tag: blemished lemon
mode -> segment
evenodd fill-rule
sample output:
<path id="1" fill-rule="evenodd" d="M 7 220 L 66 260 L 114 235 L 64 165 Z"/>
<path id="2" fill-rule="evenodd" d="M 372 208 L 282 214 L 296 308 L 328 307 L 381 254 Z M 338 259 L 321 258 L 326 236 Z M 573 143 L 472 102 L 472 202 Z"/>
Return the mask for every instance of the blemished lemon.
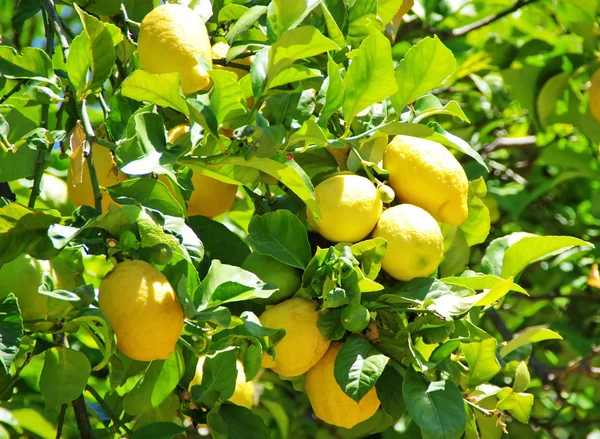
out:
<path id="1" fill-rule="evenodd" d="M 146 71 L 153 74 L 180 73 L 181 79 L 181 88 L 185 96 L 203 89 L 210 84 L 210 77 L 207 71 L 198 61 L 197 56 L 202 56 L 208 65 L 212 65 L 212 55 L 210 42 L 205 24 L 195 12 L 186 6 L 175 4 L 165 4 L 157 7 L 144 17 L 141 24 L 138 40 L 138 52 L 141 64 Z"/>
<path id="2" fill-rule="evenodd" d="M 253 381 L 246 381 L 243 365 L 241 361 L 237 360 L 236 366 L 237 370 L 236 386 L 233 395 L 227 400 L 237 405 L 251 409 L 255 403 L 255 387 Z M 202 384 L 203 370 L 204 364 L 206 357 L 203 356 L 199 358 L 196 368 L 196 372 L 189 386 L 190 391 L 193 386 Z"/>
<path id="3" fill-rule="evenodd" d="M 321 219 L 315 223 L 311 210 L 307 211 L 307 218 L 310 225 L 320 234 L 327 239 L 334 242 L 357 242 L 366 237 L 373 229 L 382 211 L 382 202 L 376 187 L 366 178 L 358 175 L 340 174 L 327 179 L 316 186 L 315 191 L 315 197 L 321 213 Z"/>
<path id="4" fill-rule="evenodd" d="M 594 74 L 591 79 L 591 85 L 589 91 L 589 108 L 592 115 L 599 123 L 600 121 L 600 68 Z"/>
<path id="5" fill-rule="evenodd" d="M 407 203 L 390 208 L 383 212 L 373 233 L 373 237 L 381 237 L 386 239 L 388 243 L 387 252 L 382 262 L 382 267 L 386 272 L 397 280 L 408 281 L 417 277 L 426 277 L 432 274 L 440 263 L 444 252 L 444 239 L 438 224 L 432 216 L 422 208 Z"/>
<path id="6" fill-rule="evenodd" d="M 141 361 L 150 361 L 167 358 L 173 353 L 184 325 L 184 315 L 175 292 L 166 277 L 154 267 L 146 262 L 138 260 L 129 260 L 120 263 L 102 280 L 99 290 L 99 308 L 108 319 L 117 337 L 117 347 L 130 358 Z"/>
<path id="7" fill-rule="evenodd" d="M 301 283 L 301 279 L 300 270 L 280 262 L 268 255 L 261 255 L 255 251 L 246 257 L 241 267 L 242 268 L 255 274 L 264 282 L 273 284 L 278 287 L 278 291 L 268 298 L 264 299 L 254 299 L 255 302 L 265 304 L 276 304 L 294 295 L 299 288 Z"/>
<path id="8" fill-rule="evenodd" d="M 83 149 L 82 147 L 78 154 L 71 158 L 71 163 L 68 169 L 67 180 L 67 188 L 70 200 L 77 206 L 85 205 L 95 207 L 95 202 L 92 184 L 87 163 L 82 159 Z M 99 186 L 104 187 L 109 187 L 121 183 L 127 179 L 126 175 L 119 170 L 114 161 L 110 149 L 94 143 L 92 150 L 92 155 Z M 110 196 L 105 190 L 101 190 L 102 198 L 102 207 L 103 211 L 107 210 L 110 204 L 114 202 Z M 79 183 L 76 177 L 78 168 L 82 174 L 82 181 Z"/>
<path id="9" fill-rule="evenodd" d="M 375 388 L 371 389 L 358 403 L 345 394 L 337 382 L 334 375 L 334 368 L 335 360 L 339 351 L 344 344 L 337 342 L 331 344 L 327 352 L 314 367 L 309 370 L 306 376 L 306 391 L 309 397 L 315 415 L 320 419 L 330 424 L 346 428 L 350 428 L 370 418 L 378 410 L 380 403 Z"/>
<path id="10" fill-rule="evenodd" d="M 442 144 L 429 140 L 407 136 L 397 135 L 389 144 L 384 154 L 383 167 L 390 172 L 389 183 L 400 201 L 418 206 L 426 210 L 437 220 L 451 225 L 458 226 L 468 218 L 468 179 L 462 167 L 456 158 Z"/>
<path id="11" fill-rule="evenodd" d="M 276 356 L 274 362 L 267 353 L 263 354 L 262 364 L 263 368 L 271 368 L 279 374 L 288 377 L 298 376 L 305 373 L 318 362 L 328 349 L 330 342 L 324 338 L 317 326 L 319 316 L 314 302 L 303 298 L 291 298 L 266 310 L 259 318 L 262 325 L 269 328 L 286 330 L 286 336 L 274 347 Z"/>
<path id="12" fill-rule="evenodd" d="M 213 60 L 225 60 L 230 47 L 226 42 L 218 42 L 212 46 L 212 54 Z M 235 73 L 238 77 L 240 79 L 248 74 L 249 70 L 238 68 L 231 66 L 225 66 L 214 64 L 213 68 L 225 70 Z M 254 59 L 254 56 L 247 56 L 249 57 L 240 58 L 230 61 L 235 64 L 239 64 L 250 67 Z"/>
<path id="13" fill-rule="evenodd" d="M 194 189 L 188 201 L 188 207 L 187 212 L 188 216 L 202 215 L 212 218 L 225 212 L 233 205 L 237 191 L 237 185 L 226 183 L 208 176 L 203 175 L 198 172 L 194 172 L 192 178 L 192 182 Z M 181 124 L 170 129 L 167 134 L 167 140 L 171 143 L 175 143 L 178 138 L 189 131 L 189 125 Z M 166 183 L 166 180 L 162 176 L 158 179 Z M 166 186 L 171 190 L 170 184 Z"/>

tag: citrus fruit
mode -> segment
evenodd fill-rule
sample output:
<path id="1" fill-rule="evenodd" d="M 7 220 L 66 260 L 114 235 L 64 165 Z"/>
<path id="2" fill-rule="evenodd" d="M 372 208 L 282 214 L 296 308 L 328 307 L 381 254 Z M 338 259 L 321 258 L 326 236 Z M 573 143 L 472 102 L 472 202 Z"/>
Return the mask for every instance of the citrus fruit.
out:
<path id="1" fill-rule="evenodd" d="M 225 212 L 230 208 L 234 201 L 237 190 L 237 185 L 226 183 L 195 171 L 192 177 L 192 182 L 194 189 L 188 201 L 188 207 L 187 212 L 188 216 L 201 215 L 212 218 Z M 168 142 L 175 143 L 179 137 L 189 131 L 189 126 L 182 124 L 170 129 L 167 135 Z M 162 175 L 159 179 L 166 184 L 166 180 Z M 171 191 L 171 186 L 167 184 L 167 186 Z"/>
<path id="2" fill-rule="evenodd" d="M 271 368 L 279 374 L 288 377 L 302 375 L 315 365 L 324 354 L 329 346 L 330 342 L 324 338 L 317 326 L 319 315 L 316 309 L 316 304 L 309 300 L 301 298 L 291 298 L 266 310 L 259 318 L 263 326 L 276 329 L 285 329 L 286 335 L 274 348 L 276 356 L 274 362 L 267 353 L 263 353 L 262 366 L 266 368 Z"/>
<path id="3" fill-rule="evenodd" d="M 171 260 L 173 255 L 173 251 L 169 245 L 163 243 L 159 243 L 152 248 L 151 257 L 153 262 L 158 265 L 164 265 L 168 264 Z"/>
<path id="4" fill-rule="evenodd" d="M 184 316 L 176 294 L 166 277 L 146 261 L 130 260 L 118 264 L 100 283 L 99 308 L 108 319 L 117 337 L 117 347 L 125 354 L 134 360 L 149 361 L 168 358 L 173 352 L 184 325 Z"/>
<path id="5" fill-rule="evenodd" d="M 600 68 L 594 74 L 591 79 L 591 85 L 589 91 L 589 106 L 590 112 L 595 119 L 600 123 Z"/>
<path id="6" fill-rule="evenodd" d="M 207 64 L 211 66 L 212 55 L 209 37 L 204 23 L 199 16 L 186 6 L 175 4 L 164 4 L 154 9 L 144 17 L 141 24 L 138 40 L 138 52 L 141 64 L 146 71 L 153 74 L 163 74 L 176 72 L 180 74 L 181 86 L 183 94 L 187 95 L 203 89 L 210 84 L 210 77 L 207 71 L 199 62 L 197 56 L 203 57 Z"/>
<path id="7" fill-rule="evenodd" d="M 213 60 L 225 60 L 230 47 L 226 42 L 218 42 L 212 46 L 212 56 Z M 238 77 L 239 80 L 250 72 L 247 70 L 238 68 L 231 66 L 224 66 L 215 64 L 213 69 L 221 69 L 229 71 L 235 73 Z M 244 65 L 250 67 L 253 61 L 254 56 L 250 56 L 242 58 L 231 60 L 231 63 Z"/>
<path id="8" fill-rule="evenodd" d="M 274 284 L 279 290 L 267 299 L 255 299 L 256 302 L 266 304 L 275 304 L 289 298 L 299 289 L 301 282 L 301 276 L 299 270 L 288 265 L 284 264 L 269 256 L 254 252 L 246 257 L 241 267 L 242 268 L 253 273 L 257 276 L 264 282 Z"/>
<path id="9" fill-rule="evenodd" d="M 337 382 L 334 375 L 334 368 L 335 360 L 339 351 L 344 344 L 337 342 L 331 344 L 327 352 L 314 367 L 309 370 L 306 376 L 306 390 L 315 414 L 318 418 L 330 424 L 346 428 L 350 428 L 368 419 L 375 414 L 380 405 L 375 388 L 370 389 L 364 397 L 358 403 L 345 394 Z"/>
<path id="10" fill-rule="evenodd" d="M 245 407 L 250 409 L 255 405 L 255 389 L 253 381 L 246 381 L 243 365 L 241 361 L 237 360 L 236 366 L 237 370 L 236 386 L 233 395 L 227 400 L 237 405 Z M 203 356 L 198 359 L 195 375 L 189 385 L 189 391 L 193 386 L 202 384 L 203 370 L 204 364 L 206 357 Z"/>
<path id="11" fill-rule="evenodd" d="M 358 242 L 372 231 L 382 211 L 382 202 L 376 187 L 366 178 L 358 175 L 340 174 L 332 177 L 318 184 L 315 189 L 315 197 L 321 213 L 321 219 L 316 222 L 311 211 L 307 211 L 307 218 L 310 225 L 325 238 L 334 242 Z"/>
<path id="12" fill-rule="evenodd" d="M 467 203 L 468 189 L 468 180 L 464 171 L 457 159 L 441 144 L 433 141 L 408 136 L 398 135 L 389 143 L 384 154 L 383 167 L 390 172 L 389 184 L 393 189 L 401 202 L 413 204 L 426 210 L 438 221 L 457 226 L 463 223 L 468 218 L 468 207 Z"/>
<path id="13" fill-rule="evenodd" d="M 399 280 L 408 281 L 416 277 L 426 277 L 432 274 L 441 261 L 444 250 L 444 239 L 438 224 L 432 216 L 422 208 L 407 203 L 390 208 L 383 212 L 373 233 L 373 237 L 381 237 L 386 239 L 388 243 L 387 253 L 382 261 L 382 268 L 393 277 Z"/>
<path id="14" fill-rule="evenodd" d="M 67 180 L 67 187 L 69 196 L 71 200 L 75 205 L 80 206 L 85 205 L 95 207 L 95 202 L 92 184 L 87 163 L 82 159 L 83 149 L 82 147 L 77 154 L 71 158 L 71 163 L 68 169 Z M 102 187 L 109 187 L 125 181 L 127 177 L 118 168 L 114 162 L 110 149 L 94 143 L 92 150 L 92 155 L 99 185 Z M 107 210 L 112 201 L 111 197 L 105 190 L 101 190 L 102 198 L 102 209 Z M 81 171 L 82 180 L 80 183 L 76 176 Z"/>
<path id="15" fill-rule="evenodd" d="M 343 328 L 349 331 L 358 333 L 362 331 L 369 325 L 370 317 L 368 309 L 363 306 L 359 304 L 357 305 L 348 305 L 344 307 L 341 313 L 341 321 Z"/>
<path id="16" fill-rule="evenodd" d="M 48 296 L 38 293 L 38 289 L 42 282 L 44 268 L 43 264 L 39 261 L 26 254 L 22 254 L 15 259 L 5 264 L 0 267 L 0 300 L 5 298 L 8 294 L 12 293 L 17 297 L 22 319 L 25 321 L 46 319 L 48 303 Z"/>

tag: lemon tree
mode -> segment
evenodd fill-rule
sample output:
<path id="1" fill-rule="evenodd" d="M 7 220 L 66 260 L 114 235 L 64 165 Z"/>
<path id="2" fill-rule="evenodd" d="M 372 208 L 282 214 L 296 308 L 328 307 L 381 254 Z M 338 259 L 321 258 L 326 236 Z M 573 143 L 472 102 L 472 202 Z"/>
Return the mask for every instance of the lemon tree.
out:
<path id="1" fill-rule="evenodd" d="M 390 0 L 256 1 L 19 0 L 0 5 L 0 437 L 165 439 L 185 437 L 244 438 L 442 438 L 449 439 L 591 437 L 600 433 L 598 378 L 599 251 L 594 245 L 600 235 L 600 90 L 599 1 L 562 0 L 478 2 Z"/>

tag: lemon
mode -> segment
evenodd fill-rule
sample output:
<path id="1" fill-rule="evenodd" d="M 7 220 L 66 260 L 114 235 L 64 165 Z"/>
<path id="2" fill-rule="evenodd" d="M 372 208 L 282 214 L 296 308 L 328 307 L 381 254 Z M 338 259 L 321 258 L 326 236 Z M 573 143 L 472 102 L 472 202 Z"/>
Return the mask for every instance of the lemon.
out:
<path id="1" fill-rule="evenodd" d="M 315 189 L 315 197 L 321 213 L 321 219 L 316 223 L 311 211 L 307 211 L 307 218 L 310 225 L 325 238 L 334 242 L 357 242 L 366 237 L 373 229 L 382 211 L 382 201 L 376 188 L 367 178 L 355 175 L 346 174 L 333 176 L 317 185 Z"/>
<path id="2" fill-rule="evenodd" d="M 444 249 L 444 239 L 438 223 L 428 212 L 416 206 L 408 204 L 403 204 L 390 208 L 383 212 L 373 233 L 373 237 L 381 237 L 386 239 L 388 243 L 387 252 L 382 262 L 382 268 L 393 277 L 399 280 L 408 281 L 416 277 L 426 277 L 432 274 L 442 260 Z"/>
<path id="3" fill-rule="evenodd" d="M 295 268 L 282 263 L 271 257 L 253 252 L 243 261 L 242 268 L 255 274 L 264 282 L 273 284 L 280 289 L 267 299 L 255 299 L 256 302 L 266 304 L 275 304 L 289 298 L 299 289 L 301 282 L 300 272 Z"/>
<path id="4" fill-rule="evenodd" d="M 165 276 L 151 265 L 143 261 L 129 260 L 118 264 L 100 283 L 99 308 L 108 319 L 117 337 L 117 347 L 130 358 L 141 361 L 150 361 L 168 358 L 173 352 L 184 325 L 184 316 L 175 292 Z"/>
<path id="5" fill-rule="evenodd" d="M 234 201 L 237 190 L 237 185 L 226 183 L 204 175 L 194 171 L 192 178 L 192 182 L 194 189 L 188 201 L 188 207 L 187 212 L 188 216 L 201 215 L 212 218 L 225 212 L 230 208 Z M 182 124 L 170 129 L 167 134 L 167 138 L 170 143 L 175 143 L 178 138 L 189 131 L 189 126 Z M 166 184 L 166 180 L 162 176 L 158 179 Z M 172 191 L 170 185 L 167 185 L 168 189 Z"/>
<path id="6" fill-rule="evenodd" d="M 389 183 L 395 192 L 400 201 L 418 206 L 428 211 L 436 220 L 457 226 L 463 223 L 468 217 L 468 180 L 464 171 L 457 159 L 441 144 L 429 140 L 406 136 L 398 135 L 390 142 L 384 154 L 383 167 L 390 172 Z"/>
<path id="7" fill-rule="evenodd" d="M 345 394 L 334 377 L 334 365 L 337 354 L 344 344 L 339 342 L 331 344 L 327 352 L 315 366 L 309 370 L 306 376 L 306 390 L 315 414 L 318 418 L 330 424 L 346 428 L 350 428 L 368 419 L 375 414 L 380 405 L 375 388 L 371 389 L 358 403 Z"/>
<path id="8" fill-rule="evenodd" d="M 146 15 L 141 23 L 138 41 L 138 52 L 141 64 L 146 71 L 153 74 L 163 74 L 176 72 L 180 74 L 182 91 L 186 95 L 202 90 L 210 84 L 210 77 L 207 71 L 197 60 L 197 56 L 201 56 L 209 66 L 213 65 L 211 59 L 212 55 L 209 37 L 204 23 L 198 15 L 186 6 L 175 4 L 164 4 L 156 8 Z"/>
<path id="9" fill-rule="evenodd" d="M 351 332 L 362 332 L 368 325 L 370 321 L 370 315 L 368 309 L 361 305 L 348 305 L 344 307 L 341 313 L 341 323 L 344 328 L 345 329 Z"/>
<path id="10" fill-rule="evenodd" d="M 594 74 L 591 79 L 591 85 L 589 91 L 589 108 L 592 115 L 599 123 L 600 121 L 600 68 Z"/>
<path id="11" fill-rule="evenodd" d="M 316 304 L 309 300 L 301 298 L 291 298 L 266 310 L 259 318 L 262 325 L 270 328 L 286 330 L 286 336 L 274 347 L 276 356 L 274 362 L 267 353 L 263 353 L 262 366 L 266 368 L 271 368 L 279 374 L 288 377 L 302 375 L 315 365 L 326 352 L 330 342 L 324 338 L 317 326 L 319 315 L 316 309 Z"/>
<path id="12" fill-rule="evenodd" d="M 212 46 L 212 56 L 213 60 L 225 60 L 230 47 L 226 42 L 218 42 Z M 213 69 L 221 69 L 229 71 L 235 73 L 238 77 L 240 79 L 245 76 L 250 72 L 250 71 L 230 66 L 224 66 L 215 64 Z M 254 59 L 254 55 L 242 58 L 231 60 L 232 63 L 244 65 L 250 67 Z"/>
<path id="13" fill-rule="evenodd" d="M 236 366 L 237 370 L 236 386 L 233 394 L 228 401 L 240 406 L 242 406 L 250 409 L 255 405 L 255 389 L 253 381 L 246 381 L 243 365 L 241 361 L 237 360 Z M 200 357 L 196 367 L 196 372 L 192 380 L 189 385 L 189 391 L 193 386 L 202 384 L 204 362 L 206 357 Z"/>
<path id="14" fill-rule="evenodd" d="M 0 267 L 0 300 L 5 298 L 8 294 L 12 293 L 17 297 L 22 319 L 25 321 L 34 320 L 46 320 L 48 301 L 48 296 L 38 293 L 38 289 L 42 282 L 44 269 L 43 264 L 39 261 L 26 254 L 22 254 L 15 259 L 5 264 Z"/>
<path id="15" fill-rule="evenodd" d="M 80 149 L 79 153 L 75 156 L 71 158 L 71 163 L 68 169 L 67 180 L 68 193 L 71 200 L 75 205 L 80 206 L 85 205 L 95 207 L 95 202 L 91 180 L 87 163 L 82 159 L 83 149 Z M 119 170 L 114 162 L 110 149 L 94 143 L 92 150 L 92 155 L 99 185 L 102 187 L 109 187 L 120 183 L 126 180 L 126 176 Z M 105 190 L 101 190 L 102 198 L 102 210 L 107 210 L 112 201 L 111 197 Z M 82 181 L 79 183 L 76 175 L 82 171 Z"/>

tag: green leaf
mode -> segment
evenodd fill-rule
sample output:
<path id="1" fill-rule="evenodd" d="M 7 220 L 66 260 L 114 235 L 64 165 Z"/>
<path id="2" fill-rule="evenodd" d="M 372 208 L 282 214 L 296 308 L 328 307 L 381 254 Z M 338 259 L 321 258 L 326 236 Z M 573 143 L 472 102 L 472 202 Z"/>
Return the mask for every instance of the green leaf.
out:
<path id="1" fill-rule="evenodd" d="M 267 72 L 268 83 L 272 80 L 281 72 L 297 60 L 309 58 L 325 52 L 339 49 L 338 45 L 331 40 L 325 37 L 315 28 L 311 26 L 304 26 L 284 32 L 281 36 L 271 47 Z"/>
<path id="2" fill-rule="evenodd" d="M 331 309 L 326 312 L 320 314 L 317 325 L 320 332 L 326 340 L 339 340 L 347 333 L 341 322 L 341 307 L 336 309 Z"/>
<path id="3" fill-rule="evenodd" d="M 123 408 L 127 414 L 135 415 L 140 415 L 158 406 L 165 401 L 175 388 L 183 375 L 184 369 L 184 361 L 181 351 L 178 347 L 173 354 L 165 360 L 156 360 L 151 363 L 133 389 L 126 393 L 123 399 Z"/>
<path id="4" fill-rule="evenodd" d="M 216 259 L 226 264 L 240 266 L 244 260 L 250 253 L 248 246 L 240 237 L 228 229 L 225 225 L 204 216 L 195 216 L 188 219 L 190 226 L 198 237 L 202 242 L 206 251 L 207 259 L 211 260 Z"/>
<path id="5" fill-rule="evenodd" d="M 344 83 L 340 74 L 340 68 L 328 54 L 327 73 L 327 77 L 324 82 L 323 87 L 326 87 L 325 98 L 325 104 L 322 109 L 319 118 L 319 123 L 322 125 L 326 124 L 330 116 L 334 114 L 342 105 L 344 102 L 344 95 L 345 91 L 344 87 Z"/>
<path id="6" fill-rule="evenodd" d="M 513 283 L 513 277 L 509 277 L 508 279 L 499 282 L 486 292 L 478 295 L 480 298 L 475 304 L 474 306 L 486 306 L 490 305 L 499 300 L 503 297 L 511 290 Z"/>
<path id="7" fill-rule="evenodd" d="M 188 113 L 191 120 L 201 125 L 206 130 L 212 134 L 217 139 L 219 139 L 218 129 L 219 123 L 210 106 L 197 99 L 190 98 L 186 101 L 188 108 Z"/>
<path id="8" fill-rule="evenodd" d="M 0 254 L 0 264 L 4 264 L 14 259 L 22 253 L 30 253 L 34 258 L 45 259 L 52 258 L 57 252 L 48 236 L 48 228 L 53 224 L 60 223 L 61 217 L 57 211 L 39 211 L 33 210 L 16 203 L 12 203 L 0 208 L 0 246 L 3 250 Z"/>
<path id="9" fill-rule="evenodd" d="M 528 265 L 562 253 L 576 246 L 593 248 L 593 244 L 574 237 L 564 236 L 539 236 L 523 232 L 518 232 L 495 240 L 490 243 L 482 260 L 482 272 L 506 278 L 516 276 Z"/>
<path id="10" fill-rule="evenodd" d="M 236 361 L 237 361 L 236 350 L 228 350 L 216 354 L 215 356 L 207 356 L 203 366 L 202 384 L 192 387 L 192 395 L 193 401 L 211 406 L 220 400 L 224 401 L 228 399 L 233 395 L 236 385 L 237 372 Z"/>
<path id="11" fill-rule="evenodd" d="M 307 146 L 311 145 L 322 146 L 328 146 L 328 140 L 323 132 L 314 120 L 307 120 L 300 128 L 300 129 L 292 134 L 289 138 L 287 145 L 289 147 L 302 142 Z"/>
<path id="12" fill-rule="evenodd" d="M 38 139 L 33 139 L 33 141 L 29 141 L 13 151 L 6 151 L 0 147 L 0 182 L 5 182 L 14 181 L 23 178 L 28 178 L 33 176 L 35 172 L 36 162 L 39 153 L 38 148 L 48 148 L 39 144 Z"/>
<path id="13" fill-rule="evenodd" d="M 523 392 L 528 388 L 531 380 L 529 371 L 526 362 L 521 361 L 517 367 L 515 374 L 515 378 L 513 382 L 513 391 L 518 393 Z"/>
<path id="14" fill-rule="evenodd" d="M 487 382 L 499 372 L 502 368 L 497 358 L 496 353 L 497 344 L 495 339 L 489 338 L 480 342 L 462 343 L 461 348 L 469 367 L 469 379 L 468 384 L 469 388 L 473 388 L 480 384 Z"/>
<path id="15" fill-rule="evenodd" d="M 343 345 L 336 357 L 334 367 L 334 374 L 336 381 L 344 392 L 357 403 L 372 389 L 383 372 L 389 358 L 382 354 L 376 349 L 366 340 L 359 336 L 351 336 Z"/>
<path id="16" fill-rule="evenodd" d="M 306 4 L 305 0 L 296 1 L 291 3 L 285 0 L 273 0 L 270 4 L 268 15 L 268 19 L 272 25 L 273 32 L 276 39 L 285 31 L 289 29 L 302 17 L 306 8 Z"/>
<path id="17" fill-rule="evenodd" d="M 385 24 L 389 23 L 395 17 L 403 3 L 410 0 L 378 0 L 378 5 L 377 14 L 381 21 Z"/>
<path id="18" fill-rule="evenodd" d="M 185 432 L 186 428 L 177 424 L 170 422 L 155 422 L 136 429 L 130 439 L 171 439 L 181 435 Z"/>
<path id="19" fill-rule="evenodd" d="M 264 290 L 265 284 L 255 275 L 238 267 L 222 264 L 217 260 L 213 260 L 207 275 L 203 280 L 196 295 L 198 298 L 197 302 L 199 311 L 218 306 L 225 303 L 248 300 L 255 298 L 268 298 L 277 290 Z"/>
<path id="20" fill-rule="evenodd" d="M 213 89 L 210 103 L 210 107 L 220 125 L 229 120 L 246 113 L 246 107 L 242 104 L 243 98 L 243 92 L 238 83 L 238 79 L 235 73 L 223 70 L 210 70 L 210 75 L 213 80 Z"/>
<path id="21" fill-rule="evenodd" d="M 465 431 L 466 423 L 466 414 L 462 394 L 453 382 L 447 381 L 428 382 L 423 379 L 421 374 L 418 373 L 410 366 L 403 381 L 403 396 L 408 411 L 412 418 L 421 429 L 423 439 L 460 439 Z"/>
<path id="22" fill-rule="evenodd" d="M 480 198 L 487 192 L 486 184 L 482 176 L 477 179 L 469 182 L 468 201 L 468 218 L 460 225 L 460 229 L 464 235 L 467 243 L 470 247 L 485 242 L 489 233 L 491 225 L 490 214 L 488 208 Z"/>
<path id="23" fill-rule="evenodd" d="M 394 80 L 393 64 L 391 48 L 389 40 L 382 34 L 371 27 L 368 37 L 364 39 L 357 53 L 353 58 L 344 79 L 344 85 L 345 93 L 343 105 L 343 113 L 348 129 L 355 116 L 363 110 L 395 93 L 398 88 Z"/>
<path id="24" fill-rule="evenodd" d="M 122 82 L 121 91 L 123 96 L 139 101 L 148 101 L 160 106 L 172 108 L 189 116 L 189 111 L 179 85 L 179 73 L 157 74 L 154 75 L 142 70 L 136 70 Z"/>
<path id="25" fill-rule="evenodd" d="M 0 362 L 7 374 L 10 370 L 11 365 L 19 349 L 21 338 L 23 335 L 23 324 L 18 305 L 17 298 L 11 293 L 0 300 Z"/>
<path id="26" fill-rule="evenodd" d="M 31 408 L 12 409 L 12 414 L 17 420 L 20 427 L 37 435 L 44 439 L 54 439 L 56 436 L 56 427 L 35 409 Z"/>
<path id="27" fill-rule="evenodd" d="M 492 289 L 497 285 L 506 281 L 503 278 L 492 275 L 487 275 L 480 273 L 476 273 L 470 270 L 465 272 L 459 277 L 445 277 L 439 280 L 445 283 L 465 286 L 473 290 L 481 290 Z M 527 294 L 526 290 L 514 282 L 510 286 L 510 291 L 516 291 L 523 294 Z"/>
<path id="28" fill-rule="evenodd" d="M 300 220 L 291 212 L 287 210 L 280 210 L 276 212 L 253 216 L 248 227 L 249 234 L 247 239 L 251 247 L 260 254 L 268 255 L 276 259 L 285 264 L 302 269 L 306 268 L 311 258 L 311 250 L 306 229 Z"/>
<path id="29" fill-rule="evenodd" d="M 440 102 L 438 98 L 432 95 L 427 95 L 415 101 L 414 108 L 416 115 L 412 122 L 413 123 L 418 123 L 426 118 L 437 115 L 448 115 L 456 117 L 463 121 L 463 122 L 470 123 L 469 119 L 464 113 L 459 103 L 453 100 L 444 105 Z"/>
<path id="30" fill-rule="evenodd" d="M 21 32 L 24 22 L 36 15 L 40 11 L 41 7 L 41 2 L 37 0 L 20 0 L 14 11 L 12 18 L 12 24 L 16 32 Z"/>
<path id="31" fill-rule="evenodd" d="M 143 206 L 157 210 L 167 215 L 182 217 L 186 214 L 173 196 L 165 184 L 158 180 L 153 178 L 146 177 L 146 178 L 129 179 L 119 184 L 105 188 L 115 201 L 121 204 L 132 204 L 139 203 Z"/>
<path id="32" fill-rule="evenodd" d="M 344 34 L 340 28 L 330 9 L 327 6 L 327 2 L 322 0 L 321 4 L 321 8 L 323 15 L 328 34 L 335 43 L 340 47 L 346 47 L 347 45 Z M 344 4 L 344 13 L 346 13 Z"/>
<path id="33" fill-rule="evenodd" d="M 267 6 L 257 6 L 250 7 L 243 15 L 229 30 L 229 31 L 225 37 L 228 44 L 230 45 L 244 33 L 254 25 L 260 17 L 266 13 L 268 9 Z"/>
<path id="34" fill-rule="evenodd" d="M 7 45 L 0 45 L 0 70 L 5 77 L 12 78 L 25 78 L 45 82 L 55 83 L 55 76 L 52 67 L 52 62 L 46 53 L 41 49 L 30 47 L 24 47 L 20 54 L 13 48 Z"/>
<path id="35" fill-rule="evenodd" d="M 511 352 L 524 345 L 537 342 L 556 339 L 557 340 L 562 340 L 562 336 L 559 334 L 543 326 L 539 326 L 535 327 L 531 327 L 521 331 L 501 349 L 500 354 L 502 357 L 506 357 Z"/>
<path id="36" fill-rule="evenodd" d="M 273 88 L 290 83 L 312 78 L 319 77 L 322 75 L 319 69 L 312 69 L 303 65 L 292 65 L 284 70 L 275 77 L 270 83 L 269 88 Z"/>
<path id="37" fill-rule="evenodd" d="M 532 394 L 511 392 L 509 395 L 498 401 L 497 408 L 500 410 L 506 410 L 516 419 L 520 422 L 526 424 L 529 422 L 534 402 L 534 397 Z"/>
<path id="38" fill-rule="evenodd" d="M 69 403 L 79 397 L 82 393 L 84 389 L 91 372 L 91 365 L 85 354 L 79 351 L 64 347 L 56 347 L 46 351 L 44 364 L 40 378 L 40 390 L 43 397 L 49 407 L 57 407 L 65 403 Z"/>
<path id="39" fill-rule="evenodd" d="M 219 411 L 212 410 L 208 413 L 207 420 L 209 428 L 212 434 L 215 439 L 231 439 L 235 438 L 254 439 L 267 439 L 271 437 L 271 432 L 264 423 L 262 418 L 247 408 L 229 403 L 220 406 Z"/>
<path id="40" fill-rule="evenodd" d="M 398 65 L 395 76 L 398 87 L 398 91 L 391 98 L 394 107 L 399 114 L 404 107 L 441 84 L 444 79 L 455 72 L 456 62 L 451 51 L 436 37 L 426 37 L 408 51 Z"/>
<path id="41" fill-rule="evenodd" d="M 364 275 L 371 280 L 375 280 L 381 269 L 381 263 L 387 251 L 387 241 L 383 238 L 376 238 L 362 241 L 351 246 L 352 255 L 360 262 L 360 267 Z"/>
<path id="42" fill-rule="evenodd" d="M 376 383 L 376 388 L 378 397 L 381 402 L 381 406 L 386 413 L 390 415 L 394 419 L 400 419 L 404 414 L 406 410 L 406 405 L 402 396 L 403 377 L 392 364 L 388 363 Z"/>

